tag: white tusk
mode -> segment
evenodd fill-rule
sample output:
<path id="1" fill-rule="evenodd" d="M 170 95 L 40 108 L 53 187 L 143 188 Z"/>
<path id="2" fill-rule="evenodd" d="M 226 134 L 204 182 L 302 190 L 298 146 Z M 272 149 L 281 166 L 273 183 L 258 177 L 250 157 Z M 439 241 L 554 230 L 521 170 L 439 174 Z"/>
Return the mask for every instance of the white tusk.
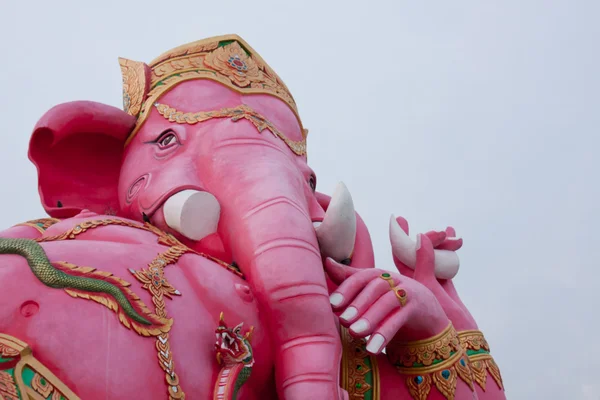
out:
<path id="1" fill-rule="evenodd" d="M 217 200 L 211 193 L 194 190 L 184 190 L 171 196 L 165 203 L 163 209 L 164 217 L 168 226 L 188 238 L 197 241 L 217 231 L 217 228 L 220 216 L 220 206 Z"/>
<path id="2" fill-rule="evenodd" d="M 322 253 L 325 257 L 330 257 L 337 261 L 341 261 L 351 257 L 353 251 L 356 235 L 356 215 L 351 195 L 343 182 L 339 182 L 333 194 L 322 223 L 313 223 Z"/>
<path id="3" fill-rule="evenodd" d="M 390 219 L 389 232 L 393 255 L 397 257 L 400 261 L 410 268 L 414 270 L 416 263 L 416 244 L 404 231 L 398 224 L 393 214 Z M 434 249 L 435 261 L 435 276 L 439 279 L 451 279 L 455 277 L 459 269 L 459 258 L 455 251 Z"/>

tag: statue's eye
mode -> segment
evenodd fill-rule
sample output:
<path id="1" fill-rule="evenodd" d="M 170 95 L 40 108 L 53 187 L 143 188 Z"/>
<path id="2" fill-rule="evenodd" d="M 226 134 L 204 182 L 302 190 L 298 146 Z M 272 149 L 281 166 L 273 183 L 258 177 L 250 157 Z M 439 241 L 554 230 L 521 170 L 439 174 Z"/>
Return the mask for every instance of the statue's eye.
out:
<path id="1" fill-rule="evenodd" d="M 161 149 L 165 149 L 173 146 L 174 145 L 178 143 L 178 139 L 176 135 L 173 131 L 168 131 L 161 134 L 161 135 L 157 140 L 156 142 Z"/>
<path id="2" fill-rule="evenodd" d="M 310 186 L 312 191 L 315 192 L 316 188 L 316 177 L 313 175 L 311 175 L 309 179 L 309 186 Z"/>

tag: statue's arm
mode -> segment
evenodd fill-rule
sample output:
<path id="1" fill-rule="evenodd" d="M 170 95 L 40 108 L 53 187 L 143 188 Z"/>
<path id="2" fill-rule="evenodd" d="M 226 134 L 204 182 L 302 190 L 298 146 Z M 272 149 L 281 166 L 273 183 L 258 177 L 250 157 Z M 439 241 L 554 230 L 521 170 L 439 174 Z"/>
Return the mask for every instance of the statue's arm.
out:
<path id="1" fill-rule="evenodd" d="M 490 348 L 483 334 L 479 329 L 475 320 L 459 296 L 453 283 L 453 276 L 448 279 L 442 279 L 438 276 L 425 276 L 416 272 L 403 261 L 407 259 L 406 254 L 407 246 L 399 246 L 390 228 L 393 255 L 396 267 L 403 275 L 412 277 L 428 288 L 433 293 L 456 330 L 460 344 L 467 357 L 468 364 L 475 390 L 479 399 L 505 400 L 504 386 L 499 368 L 495 362 L 491 353 Z M 463 241 L 456 237 L 456 232 L 451 226 L 444 231 L 432 231 L 425 234 L 435 249 L 447 253 L 440 255 L 445 256 L 456 251 L 462 247 Z M 405 219 L 400 217 L 395 221 L 401 231 L 395 231 L 408 236 L 408 224 Z"/>

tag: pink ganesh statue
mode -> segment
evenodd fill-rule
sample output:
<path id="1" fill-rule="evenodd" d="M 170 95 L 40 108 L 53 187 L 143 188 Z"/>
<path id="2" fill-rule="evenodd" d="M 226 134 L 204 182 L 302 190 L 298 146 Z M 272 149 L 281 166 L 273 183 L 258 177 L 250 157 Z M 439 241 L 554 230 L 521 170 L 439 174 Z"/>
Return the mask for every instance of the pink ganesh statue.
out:
<path id="1" fill-rule="evenodd" d="M 390 237 L 397 273 L 375 268 L 369 232 L 354 208 L 350 194 L 342 183 L 330 197 L 316 191 L 316 175 L 306 163 L 306 134 L 291 93 L 279 77 L 246 42 L 234 34 L 195 42 L 170 50 L 148 64 L 121 58 L 124 110 L 85 100 L 57 105 L 40 118 L 30 139 L 29 156 L 38 169 L 40 201 L 50 217 L 22 223 L 0 233 L 0 399 L 287 399 L 291 400 L 504 399 L 503 382 L 483 335 L 451 283 L 458 270 L 457 250 L 463 245 L 452 228 L 418 235 L 416 242 L 408 237 L 408 223 L 402 218 L 390 219 Z"/>

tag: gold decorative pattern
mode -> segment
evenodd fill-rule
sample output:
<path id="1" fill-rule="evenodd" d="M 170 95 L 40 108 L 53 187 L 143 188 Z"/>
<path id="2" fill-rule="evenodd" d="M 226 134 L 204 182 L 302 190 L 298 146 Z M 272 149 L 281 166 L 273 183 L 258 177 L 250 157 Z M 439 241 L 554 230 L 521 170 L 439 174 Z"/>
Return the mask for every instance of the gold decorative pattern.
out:
<path id="1" fill-rule="evenodd" d="M 355 338 L 350 335 L 347 328 L 341 326 L 341 336 L 343 349 L 342 358 L 342 387 L 348 392 L 350 400 L 361 399 L 365 399 L 365 394 L 370 392 L 372 400 L 380 400 L 380 385 L 378 365 L 376 357 L 370 355 L 366 350 L 366 340 L 363 338 Z"/>
<path id="2" fill-rule="evenodd" d="M 487 375 L 488 371 L 500 389 L 504 390 L 503 382 L 499 368 L 490 353 L 490 347 L 482 332 L 477 330 L 460 331 L 458 335 L 461 345 L 468 355 L 469 361 L 469 365 L 474 381 L 485 391 L 486 389 Z"/>
<path id="3" fill-rule="evenodd" d="M 75 239 L 77 235 L 84 233 L 88 230 L 103 226 L 113 225 L 124 226 L 151 232 L 158 236 L 158 243 L 169 246 L 174 245 L 182 246 L 186 248 L 187 252 L 195 254 L 208 259 L 216 263 L 222 267 L 242 278 L 245 276 L 236 268 L 214 257 L 204 253 L 195 251 L 185 246 L 181 243 L 173 236 L 147 223 L 143 225 L 136 223 L 116 218 L 107 218 L 107 219 L 83 221 L 74 227 L 60 234 L 36 239 L 37 242 L 47 242 L 61 240 L 66 240 Z"/>
<path id="4" fill-rule="evenodd" d="M 242 105 L 231 108 L 225 108 L 215 111 L 190 112 L 186 113 L 177 110 L 165 104 L 155 103 L 158 113 L 171 122 L 182 124 L 194 124 L 216 118 L 230 118 L 235 122 L 245 119 L 251 122 L 261 134 L 266 129 L 284 141 L 286 144 L 295 154 L 300 155 L 306 154 L 306 140 L 298 141 L 294 141 L 288 138 L 267 119 L 247 105 Z"/>
<path id="5" fill-rule="evenodd" d="M 433 382 L 439 392 L 443 394 L 446 399 L 450 400 L 454 400 L 456 390 L 457 380 L 457 373 L 454 367 L 452 367 L 446 370 L 437 371 L 431 374 Z M 444 373 L 447 372 L 447 374 Z"/>
<path id="6" fill-rule="evenodd" d="M 38 219 L 29 221 L 15 225 L 16 226 L 29 226 L 34 228 L 43 234 L 49 227 L 61 221 L 59 219 L 51 218 L 41 218 L 43 219 Z"/>
<path id="7" fill-rule="evenodd" d="M 432 365 L 436 359 L 455 362 L 454 358 L 460 358 L 463 352 L 458 339 L 457 334 L 451 323 L 441 333 L 431 338 L 423 340 L 411 342 L 401 342 L 395 341 L 389 347 L 388 356 L 389 360 L 400 368 L 409 368 L 413 371 L 416 363 L 422 365 L 422 372 L 426 371 L 429 366 L 436 370 L 439 364 Z"/>
<path id="8" fill-rule="evenodd" d="M 54 390 L 54 387 L 47 381 L 38 373 L 35 373 L 31 383 L 32 388 L 46 399 Z"/>
<path id="9" fill-rule="evenodd" d="M 399 373 L 406 376 L 406 384 L 413 399 L 418 400 L 425 400 L 430 393 L 432 383 L 447 400 L 454 400 L 458 376 L 474 391 L 472 377 L 468 365 L 468 360 L 460 343 L 457 334 L 451 323 L 440 334 L 428 339 L 410 342 L 402 342 L 394 341 L 387 347 L 387 356 Z"/>
<path id="10" fill-rule="evenodd" d="M 4 347 L 11 348 L 18 353 L 18 361 L 14 369 L 14 373 L 10 374 L 5 371 L 0 371 L 0 398 L 7 400 L 26 398 L 32 399 L 47 398 L 52 394 L 51 400 L 79 400 L 79 397 L 72 391 L 46 367 L 38 360 L 33 356 L 31 348 L 27 344 L 12 336 L 0 333 L 0 344 Z M 30 386 L 26 384 L 23 378 L 23 374 L 25 370 L 35 373 Z"/>
<path id="11" fill-rule="evenodd" d="M 467 350 L 471 350 L 478 351 L 482 349 L 489 352 L 490 348 L 482 332 L 477 330 L 469 330 L 467 331 L 462 331 L 458 333 L 458 336 L 462 347 Z"/>
<path id="12" fill-rule="evenodd" d="M 473 378 L 471 371 L 469 367 L 469 362 L 468 357 L 464 356 L 460 361 L 454 364 L 454 366 L 459 377 L 469 386 L 472 391 L 474 391 Z"/>
<path id="13" fill-rule="evenodd" d="M 121 290 L 130 302 L 140 313 L 144 317 L 153 324 L 149 325 L 142 324 L 130 318 L 118 304 L 114 297 L 101 293 L 94 293 L 70 288 L 64 289 L 66 293 L 75 298 L 80 298 L 94 301 L 106 307 L 117 314 L 120 322 L 128 329 L 132 329 L 141 336 L 157 336 L 169 331 L 173 323 L 172 319 L 157 315 L 151 312 L 139 297 L 130 288 L 130 283 L 107 272 L 98 271 L 93 268 L 77 266 L 73 264 L 65 262 L 55 262 L 55 266 L 72 276 L 77 276 L 100 279 L 111 283 Z"/>
<path id="14" fill-rule="evenodd" d="M 148 266 L 148 268 L 137 271 L 130 269 L 130 272 L 143 284 L 143 288 L 149 291 L 152 296 L 156 315 L 167 320 L 164 297 L 172 298 L 173 295 L 182 295 L 166 279 L 164 275 L 164 268 L 168 265 L 176 263 L 180 256 L 187 252 L 187 248 L 182 245 L 175 244 L 166 251 L 158 255 Z M 169 341 L 169 331 L 159 334 L 156 340 L 156 346 L 158 353 L 159 364 L 166 374 L 165 377 L 168 387 L 169 399 L 181 399 L 185 398 L 185 394 L 181 388 L 178 375 L 176 373 Z"/>
<path id="15" fill-rule="evenodd" d="M 119 219 L 104 219 L 100 220 L 90 220 L 81 222 L 73 228 L 58 235 L 37 239 L 38 243 L 59 240 L 71 240 L 88 230 L 103 226 L 113 225 L 124 226 L 151 232 L 157 236 L 159 244 L 168 246 L 167 250 L 159 254 L 149 263 L 147 268 L 138 271 L 131 269 L 129 270 L 142 285 L 152 296 L 152 300 L 155 306 L 155 312 L 151 314 L 149 310 L 129 288 L 129 283 L 108 273 L 99 271 L 89 267 L 80 267 L 67 263 L 54 263 L 59 267 L 68 269 L 70 274 L 91 274 L 100 276 L 105 280 L 110 280 L 122 290 L 144 314 L 144 316 L 154 321 L 158 320 L 165 323 L 157 328 L 145 330 L 119 314 L 121 323 L 129 328 L 129 324 L 140 334 L 147 336 L 156 336 L 155 344 L 160 367 L 165 371 L 165 379 L 168 386 L 169 399 L 185 399 L 185 394 L 180 385 L 178 376 L 176 372 L 169 341 L 169 334 L 173 321 L 167 315 L 164 297 L 170 298 L 181 295 L 167 280 L 164 274 L 164 269 L 167 265 L 174 264 L 184 253 L 193 253 L 209 259 L 239 276 L 243 277 L 240 271 L 234 267 L 206 254 L 197 252 L 184 245 L 173 236 L 147 223 L 143 225 Z M 96 301 L 112 310 L 117 311 L 114 300 L 94 293 L 87 293 L 66 289 L 67 293 L 74 297 L 80 297 Z"/>
<path id="16" fill-rule="evenodd" d="M 17 357 L 19 354 L 19 350 L 16 349 L 5 344 L 3 344 L 0 340 L 0 357 Z"/>
<path id="17" fill-rule="evenodd" d="M 267 94 L 278 98 L 286 103 L 295 115 L 304 138 L 308 133 L 302 126 L 295 101 L 285 84 L 277 75 L 251 47 L 237 35 L 228 35 L 207 39 L 183 45 L 160 56 L 150 63 L 150 88 L 144 92 L 136 126 L 126 141 L 126 145 L 130 142 L 149 115 L 153 105 L 166 93 L 178 84 L 192 79 L 208 79 L 218 82 L 231 89 L 243 94 Z M 124 83 L 127 82 L 127 88 L 124 84 L 124 99 L 129 99 L 125 110 L 131 114 L 138 109 L 133 107 L 134 100 L 139 98 L 139 87 L 128 83 L 135 78 L 126 81 L 124 71 Z M 128 76 L 134 74 L 127 69 Z"/>
<path id="18" fill-rule="evenodd" d="M 19 400 L 20 398 L 17 389 L 17 387 L 12 375 L 4 371 L 0 371 L 0 399 L 5 400 Z"/>
<path id="19" fill-rule="evenodd" d="M 431 390 L 432 380 L 431 375 L 427 374 L 420 377 L 422 380 L 417 381 L 418 377 L 414 377 L 410 376 L 406 378 L 406 384 L 408 388 L 412 398 L 415 400 L 426 400 Z"/>
<path id="20" fill-rule="evenodd" d="M 119 62 L 122 74 L 123 84 L 123 105 L 124 111 L 133 116 L 137 116 L 139 113 L 148 88 L 146 72 L 146 65 L 143 63 L 130 60 L 123 58 L 119 58 Z"/>

